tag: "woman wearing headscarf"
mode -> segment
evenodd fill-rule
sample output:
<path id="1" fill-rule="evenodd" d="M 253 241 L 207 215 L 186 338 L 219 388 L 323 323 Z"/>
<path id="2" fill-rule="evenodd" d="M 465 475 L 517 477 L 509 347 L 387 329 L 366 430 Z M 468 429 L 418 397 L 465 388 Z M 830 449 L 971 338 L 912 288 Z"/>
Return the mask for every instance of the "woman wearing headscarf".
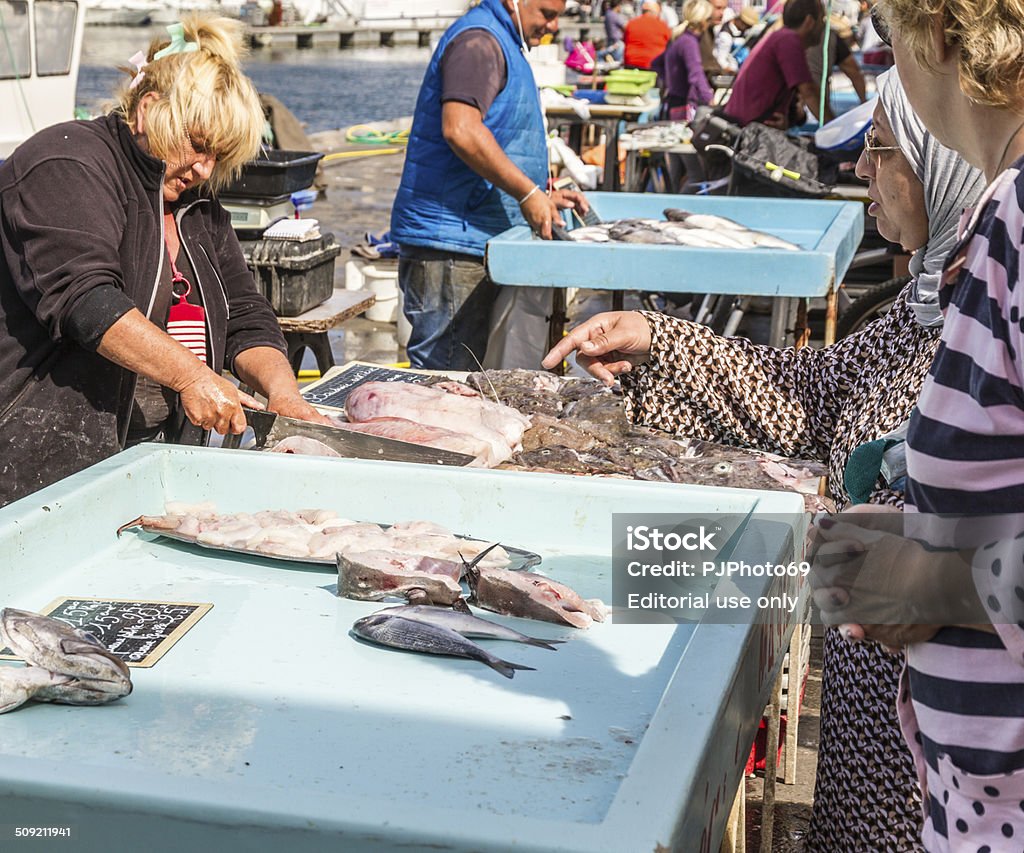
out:
<path id="1" fill-rule="evenodd" d="M 891 72 L 880 81 L 875 122 L 857 171 L 869 181 L 870 213 L 877 217 L 880 234 L 912 251 L 911 279 L 889 313 L 859 332 L 823 349 L 779 349 L 715 335 L 705 326 L 651 312 L 600 313 L 577 327 L 546 356 L 544 366 L 553 366 L 576 349 L 578 362 L 605 383 L 620 378 L 631 420 L 676 434 L 822 461 L 829 467 L 828 491 L 839 508 L 858 503 L 902 505 L 899 438 L 914 407 L 937 346 L 942 319 L 936 301 L 939 271 L 955 236 L 959 214 L 981 193 L 982 175 L 930 135 L 910 109 L 897 76 Z M 902 661 L 873 644 L 851 645 L 830 628 L 825 637 L 821 710 L 821 735 L 813 812 L 805 850 L 832 853 L 919 850 L 920 798 L 912 758 L 903 740 L 895 712 L 895 697 Z"/>

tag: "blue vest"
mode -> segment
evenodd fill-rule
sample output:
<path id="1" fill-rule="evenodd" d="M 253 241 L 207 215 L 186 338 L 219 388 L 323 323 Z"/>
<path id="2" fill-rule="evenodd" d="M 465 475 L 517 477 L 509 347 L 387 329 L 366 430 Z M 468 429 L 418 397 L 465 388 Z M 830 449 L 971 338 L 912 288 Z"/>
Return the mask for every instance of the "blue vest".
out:
<path id="1" fill-rule="evenodd" d="M 526 224 L 517 201 L 472 171 L 452 150 L 442 135 L 441 60 L 446 47 L 456 35 L 470 28 L 484 29 L 495 36 L 504 54 L 508 80 L 488 111 L 484 123 L 511 161 L 544 190 L 547 178 L 546 130 L 537 88 L 530 66 L 521 51 L 517 24 L 498 0 L 483 0 L 444 32 L 426 72 L 417 103 L 402 178 L 394 204 L 391 223 L 391 239 L 398 244 L 483 256 L 486 241 L 514 225 Z"/>

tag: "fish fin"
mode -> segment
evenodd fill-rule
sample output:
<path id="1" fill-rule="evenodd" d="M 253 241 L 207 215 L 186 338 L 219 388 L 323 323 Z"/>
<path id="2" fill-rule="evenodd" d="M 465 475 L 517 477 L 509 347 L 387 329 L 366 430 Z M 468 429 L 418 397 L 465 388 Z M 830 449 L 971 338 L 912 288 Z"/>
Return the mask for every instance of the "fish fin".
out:
<path id="1" fill-rule="evenodd" d="M 554 651 L 557 651 L 556 644 L 560 644 L 566 642 L 565 640 L 542 640 L 538 638 L 529 637 L 522 641 L 522 642 L 526 644 Z"/>
<path id="2" fill-rule="evenodd" d="M 513 679 L 516 670 L 536 671 L 534 667 L 516 664 L 497 658 L 488 658 L 485 662 L 493 669 L 508 678 Z"/>
<path id="3" fill-rule="evenodd" d="M 451 609 L 458 612 L 470 615 L 473 615 L 465 599 L 460 596 L 453 603 Z"/>
<path id="4" fill-rule="evenodd" d="M 144 516 L 140 516 L 124 524 L 117 528 L 116 533 L 117 537 L 119 538 L 124 530 L 141 525 Z"/>
<path id="5" fill-rule="evenodd" d="M 83 638 L 79 639 L 61 639 L 60 646 L 62 652 L 69 655 L 76 654 L 94 654 L 99 650 L 105 653 L 107 650 L 93 635 L 85 633 Z"/>
<path id="6" fill-rule="evenodd" d="M 471 592 L 475 592 L 475 588 L 476 584 L 479 579 L 479 571 L 476 567 L 479 562 L 492 550 L 501 544 L 496 542 L 476 555 L 472 561 L 467 562 L 461 552 L 457 552 L 463 567 L 463 574 L 466 578 L 470 586 Z"/>

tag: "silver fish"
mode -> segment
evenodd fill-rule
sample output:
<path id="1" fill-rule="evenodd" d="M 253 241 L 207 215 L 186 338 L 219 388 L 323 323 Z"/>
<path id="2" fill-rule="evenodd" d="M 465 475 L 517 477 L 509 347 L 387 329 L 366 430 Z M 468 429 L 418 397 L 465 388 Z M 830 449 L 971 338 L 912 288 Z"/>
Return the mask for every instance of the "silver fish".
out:
<path id="1" fill-rule="evenodd" d="M 608 226 L 586 226 L 573 229 L 567 232 L 570 239 L 577 242 L 610 242 Z"/>
<path id="2" fill-rule="evenodd" d="M 766 233 L 752 229 L 728 218 L 709 214 L 697 214 L 674 208 L 668 208 L 663 211 L 664 216 L 671 222 L 680 223 L 687 227 L 729 234 L 752 242 L 754 246 L 795 251 L 801 248 L 797 245 Z"/>
<path id="3" fill-rule="evenodd" d="M 0 687 L 0 713 L 11 710 L 29 699 L 79 705 L 98 705 L 118 699 L 131 693 L 132 687 L 129 670 L 125 663 L 105 649 L 95 637 L 62 621 L 27 611 L 5 608 L 0 614 L 0 640 L 31 665 L 24 668 L 4 668 Z"/>
<path id="4" fill-rule="evenodd" d="M 482 662 L 507 678 L 513 678 L 516 670 L 533 670 L 534 668 L 509 662 L 496 657 L 452 629 L 439 625 L 384 613 L 376 613 L 361 618 L 354 623 L 352 631 L 356 636 L 374 643 L 394 648 L 432 654 L 462 657 Z"/>
<path id="5" fill-rule="evenodd" d="M 465 637 L 473 637 L 518 642 L 556 651 L 555 645 L 565 641 L 559 640 L 547 641 L 528 636 L 508 627 L 480 618 L 470 613 L 445 608 L 422 605 L 398 605 L 377 612 L 381 614 L 387 614 L 430 624 L 446 627 Z"/>

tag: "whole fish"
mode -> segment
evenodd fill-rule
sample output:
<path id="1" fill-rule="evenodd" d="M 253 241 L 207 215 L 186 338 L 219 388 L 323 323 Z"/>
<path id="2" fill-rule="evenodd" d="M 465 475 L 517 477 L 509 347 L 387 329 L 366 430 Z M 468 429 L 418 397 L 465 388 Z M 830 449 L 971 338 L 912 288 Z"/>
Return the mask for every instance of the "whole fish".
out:
<path id="1" fill-rule="evenodd" d="M 381 614 L 387 614 L 448 628 L 465 637 L 471 637 L 513 641 L 556 651 L 555 645 L 564 641 L 558 640 L 546 641 L 526 635 L 507 627 L 478 617 L 470 613 L 439 607 L 419 605 L 398 605 L 377 612 Z"/>
<path id="2" fill-rule="evenodd" d="M 362 617 L 354 623 L 352 631 L 356 636 L 374 643 L 394 648 L 425 653 L 468 658 L 482 662 L 507 678 L 513 678 L 516 670 L 533 670 L 534 668 L 505 661 L 493 655 L 455 631 L 444 626 L 381 612 Z"/>
<path id="3" fill-rule="evenodd" d="M 60 620 L 13 608 L 5 608 L 0 614 L 0 640 L 30 665 L 24 668 L 4 668 L 0 673 L 0 713 L 11 710 L 29 699 L 79 705 L 98 705 L 118 699 L 131 693 L 132 687 L 129 671 L 125 663 L 104 648 L 95 637 Z"/>
<path id="4" fill-rule="evenodd" d="M 380 600 L 389 596 L 403 596 L 410 600 L 446 606 L 450 606 L 462 596 L 462 589 L 458 581 L 462 571 L 458 563 L 453 561 L 381 550 L 363 552 L 337 553 L 336 558 L 339 573 L 337 591 L 339 596 L 360 600 Z"/>
<path id="5" fill-rule="evenodd" d="M 605 605 L 597 599 L 585 600 L 569 587 L 547 577 L 533 573 L 486 569 L 468 565 L 464 568 L 471 592 L 470 601 L 485 609 L 505 615 L 516 616 L 587 628 L 595 621 L 604 621 L 606 610 Z"/>
<path id="6" fill-rule="evenodd" d="M 687 227 L 730 234 L 752 242 L 754 246 L 795 251 L 801 249 L 798 245 L 766 233 L 752 229 L 728 218 L 709 214 L 697 214 L 674 208 L 668 208 L 662 212 L 670 222 L 681 223 Z"/>
<path id="7" fill-rule="evenodd" d="M 584 226 L 567 231 L 570 240 L 578 242 L 610 242 L 609 231 L 608 226 Z"/>

